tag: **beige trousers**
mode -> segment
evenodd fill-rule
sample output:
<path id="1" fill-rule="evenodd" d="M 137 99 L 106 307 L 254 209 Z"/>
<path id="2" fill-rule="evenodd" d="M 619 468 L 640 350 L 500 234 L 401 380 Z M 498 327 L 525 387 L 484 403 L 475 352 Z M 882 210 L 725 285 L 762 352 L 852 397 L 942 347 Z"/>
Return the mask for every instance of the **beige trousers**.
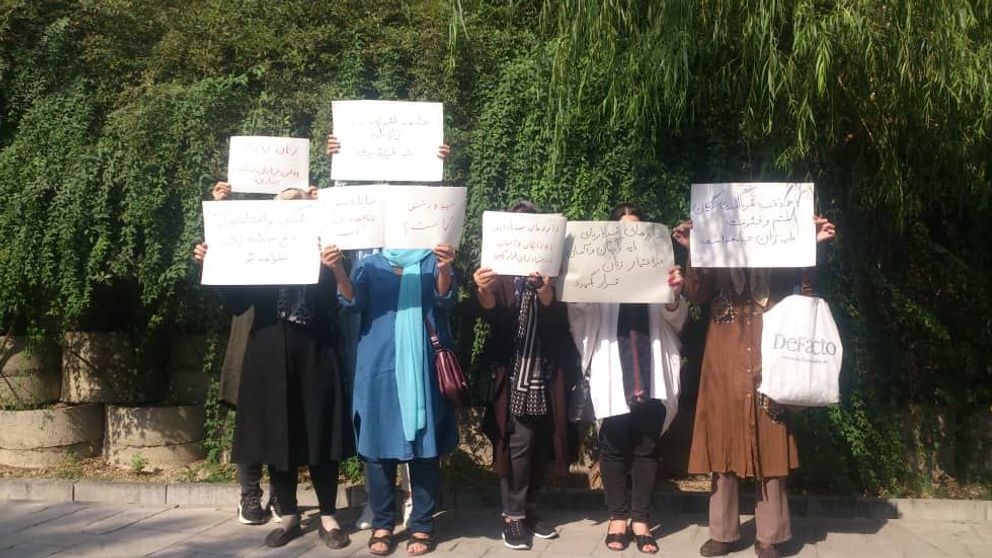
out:
<path id="1" fill-rule="evenodd" d="M 785 477 L 764 478 L 758 485 L 755 496 L 756 537 L 759 542 L 776 544 L 788 541 L 791 537 L 791 524 L 785 482 Z M 713 473 L 709 511 L 709 530 L 711 539 L 721 542 L 734 542 L 740 538 L 739 491 L 739 478 L 730 474 Z"/>

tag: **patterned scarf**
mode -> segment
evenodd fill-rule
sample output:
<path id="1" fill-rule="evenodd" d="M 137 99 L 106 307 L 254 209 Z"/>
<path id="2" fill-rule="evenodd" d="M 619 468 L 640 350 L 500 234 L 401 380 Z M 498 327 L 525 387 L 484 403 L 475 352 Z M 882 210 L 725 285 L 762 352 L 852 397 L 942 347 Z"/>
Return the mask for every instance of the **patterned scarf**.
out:
<path id="1" fill-rule="evenodd" d="M 517 331 L 515 339 L 515 353 L 511 377 L 510 412 L 514 417 L 533 416 L 546 416 L 548 411 L 546 385 L 543 372 L 540 339 L 537 333 L 537 311 L 535 307 L 536 289 L 523 278 L 517 278 L 522 280 L 518 290 L 520 300 Z"/>
<path id="2" fill-rule="evenodd" d="M 310 299 L 311 290 L 303 286 L 292 285 L 279 287 L 277 301 L 277 318 L 281 320 L 303 326 L 310 326 L 313 320 Z"/>
<path id="3" fill-rule="evenodd" d="M 618 312 L 617 341 L 625 396 L 629 407 L 633 408 L 649 401 L 651 392 L 651 351 L 650 320 L 647 306 L 643 304 L 620 304 Z"/>

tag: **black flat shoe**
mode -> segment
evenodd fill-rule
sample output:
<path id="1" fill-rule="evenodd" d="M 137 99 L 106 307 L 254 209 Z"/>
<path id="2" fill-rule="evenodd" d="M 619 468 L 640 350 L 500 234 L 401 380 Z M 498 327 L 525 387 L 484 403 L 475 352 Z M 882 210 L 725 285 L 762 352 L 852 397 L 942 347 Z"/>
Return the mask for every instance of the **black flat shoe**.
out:
<path id="1" fill-rule="evenodd" d="M 605 540 L 605 544 L 609 550 L 619 552 L 621 552 L 627 548 L 631 542 L 630 531 L 628 530 L 622 533 L 607 533 Z M 609 545 L 616 543 L 622 545 L 618 548 Z"/>
<path id="2" fill-rule="evenodd" d="M 302 536 L 303 533 L 301 528 L 298 524 L 289 529 L 279 528 L 272 531 L 266 536 L 265 543 L 267 547 L 273 548 L 282 547 L 292 540 Z"/>
<path id="3" fill-rule="evenodd" d="M 724 556 L 730 553 L 733 549 L 733 544 L 731 543 L 716 541 L 712 539 L 709 539 L 701 546 L 699 551 L 701 556 L 709 558 Z"/>
<path id="4" fill-rule="evenodd" d="M 341 549 L 347 547 L 350 543 L 350 536 L 346 532 L 339 528 L 328 530 L 324 528 L 322 523 L 319 523 L 318 532 L 318 536 L 324 543 L 328 547 L 332 549 Z"/>

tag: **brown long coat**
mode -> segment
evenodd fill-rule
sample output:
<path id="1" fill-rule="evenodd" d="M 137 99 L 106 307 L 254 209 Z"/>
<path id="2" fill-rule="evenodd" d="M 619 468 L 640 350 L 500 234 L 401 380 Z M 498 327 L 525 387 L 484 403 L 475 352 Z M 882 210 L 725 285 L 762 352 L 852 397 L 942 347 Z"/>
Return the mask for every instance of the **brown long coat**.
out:
<path id="1" fill-rule="evenodd" d="M 740 477 L 782 477 L 798 466 L 798 456 L 795 440 L 790 431 L 787 416 L 784 422 L 776 422 L 758 405 L 756 388 L 761 379 L 761 354 L 762 314 L 794 291 L 799 273 L 793 269 L 771 270 L 768 302 L 764 308 L 753 300 L 747 288 L 742 295 L 735 293 L 728 270 L 692 268 L 690 264 L 685 274 L 684 295 L 694 303 L 710 303 L 710 320 L 706 340 L 688 469 L 688 473 L 701 474 L 714 472 L 732 473 Z"/>
<path id="2" fill-rule="evenodd" d="M 501 476 L 508 476 L 510 468 L 507 425 L 509 413 L 508 385 L 514 354 L 514 343 L 517 331 L 518 309 L 515 304 L 513 276 L 498 276 L 494 288 L 496 304 L 492 310 L 481 309 L 476 302 L 475 306 L 479 314 L 491 328 L 479 361 L 477 382 L 490 383 L 492 387 L 483 422 L 483 431 L 493 444 L 493 470 Z M 551 381 L 549 387 L 549 411 L 551 415 L 554 470 L 561 475 L 567 475 L 573 452 L 570 448 L 570 425 L 567 416 L 569 391 L 578 375 L 578 356 L 568 329 L 567 313 L 563 303 L 555 299 L 549 307 L 542 306 L 539 301 L 535 301 L 538 311 L 538 334 L 541 340 L 543 356 L 551 370 Z"/>

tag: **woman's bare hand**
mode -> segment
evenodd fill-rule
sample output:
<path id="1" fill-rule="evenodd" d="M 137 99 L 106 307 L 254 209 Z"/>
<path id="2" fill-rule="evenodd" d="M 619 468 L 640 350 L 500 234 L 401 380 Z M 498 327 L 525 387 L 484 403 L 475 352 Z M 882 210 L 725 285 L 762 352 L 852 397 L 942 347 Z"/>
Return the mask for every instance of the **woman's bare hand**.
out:
<path id="1" fill-rule="evenodd" d="M 231 185 L 226 182 L 218 181 L 215 185 L 212 191 L 212 196 L 215 201 L 218 201 L 230 199 L 232 192 Z"/>

